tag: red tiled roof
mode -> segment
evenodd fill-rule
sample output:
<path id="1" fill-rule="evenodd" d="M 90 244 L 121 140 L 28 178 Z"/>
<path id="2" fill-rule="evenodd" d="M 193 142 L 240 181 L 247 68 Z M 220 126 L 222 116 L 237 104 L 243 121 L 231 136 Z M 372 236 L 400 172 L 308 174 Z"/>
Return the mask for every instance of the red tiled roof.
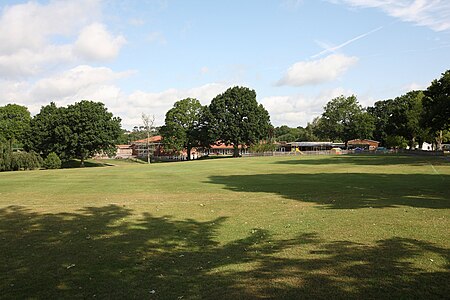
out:
<path id="1" fill-rule="evenodd" d="M 231 144 L 232 145 L 227 145 L 223 143 L 217 143 L 219 144 L 214 144 L 209 147 L 212 149 L 232 149 L 235 147 Z M 240 145 L 237 147 L 240 149 L 243 147 Z"/>
<path id="2" fill-rule="evenodd" d="M 162 138 L 162 136 L 160 135 L 156 135 L 158 136 L 155 136 L 148 138 L 148 141 L 149 143 L 154 142 L 161 142 Z M 138 143 L 147 143 L 147 138 L 139 140 L 137 140 L 132 142 L 133 144 Z"/>
<path id="3" fill-rule="evenodd" d="M 349 144 L 365 144 L 372 143 L 376 144 L 375 143 L 379 144 L 380 142 L 368 139 L 353 139 L 355 140 L 350 140 L 346 143 Z"/>
<path id="4" fill-rule="evenodd" d="M 131 149 L 131 145 L 127 145 L 123 144 L 124 145 L 116 145 L 117 148 L 122 149 Z"/>

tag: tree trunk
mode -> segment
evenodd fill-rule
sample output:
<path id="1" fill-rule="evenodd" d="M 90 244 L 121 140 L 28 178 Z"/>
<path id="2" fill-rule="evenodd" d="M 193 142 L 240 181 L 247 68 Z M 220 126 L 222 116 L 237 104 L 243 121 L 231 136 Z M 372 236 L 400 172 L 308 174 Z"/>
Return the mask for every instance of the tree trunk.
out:
<path id="1" fill-rule="evenodd" d="M 415 141 L 415 137 L 413 137 L 410 141 L 410 150 L 415 150 L 415 145 L 416 145 Z"/>
<path id="2" fill-rule="evenodd" d="M 440 130 L 436 138 L 435 138 L 437 146 L 436 148 L 438 148 L 435 150 L 442 150 L 443 135 L 443 131 L 441 130 Z"/>
<path id="3" fill-rule="evenodd" d="M 191 159 L 191 153 L 192 147 L 189 147 L 188 145 L 187 150 L 187 160 L 190 161 Z"/>
<path id="4" fill-rule="evenodd" d="M 239 149 L 238 144 L 236 145 L 235 143 L 233 146 L 234 150 L 233 148 L 233 157 L 239 157 Z"/>
<path id="5" fill-rule="evenodd" d="M 150 156 L 149 141 L 149 137 L 147 137 L 147 163 L 150 164 Z"/>
<path id="6" fill-rule="evenodd" d="M 84 163 L 85 159 L 83 155 L 82 155 L 80 160 L 81 162 L 80 163 L 80 167 L 85 167 Z"/>

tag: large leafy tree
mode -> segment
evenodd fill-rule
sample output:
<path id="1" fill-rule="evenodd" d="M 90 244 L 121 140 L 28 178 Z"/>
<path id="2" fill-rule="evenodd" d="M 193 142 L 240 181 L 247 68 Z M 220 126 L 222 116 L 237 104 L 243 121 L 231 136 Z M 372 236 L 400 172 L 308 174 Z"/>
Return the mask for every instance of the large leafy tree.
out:
<path id="1" fill-rule="evenodd" d="M 371 138 L 375 126 L 373 117 L 366 112 L 358 102 L 356 96 L 353 95 L 348 97 L 342 95 L 329 101 L 324 108 L 324 111 L 320 119 L 319 126 L 317 131 L 322 138 L 327 138 L 333 140 L 340 140 L 344 142 L 357 138 Z"/>
<path id="2" fill-rule="evenodd" d="M 414 148 L 418 141 L 420 144 L 426 134 L 426 129 L 421 126 L 422 110 L 422 99 L 424 95 L 422 91 L 411 91 L 394 99 L 389 125 L 389 129 L 390 133 L 396 135 L 404 137 L 408 142 L 411 148 Z"/>
<path id="3" fill-rule="evenodd" d="M 166 113 L 165 121 L 165 125 L 161 128 L 161 132 L 164 139 L 164 144 L 171 149 L 179 150 L 186 149 L 189 161 L 191 158 L 191 151 L 193 147 L 209 146 L 209 141 L 205 139 L 204 128 L 204 121 L 205 107 L 201 105 L 197 99 L 187 98 L 182 100 L 175 102 L 174 106 Z"/>
<path id="4" fill-rule="evenodd" d="M 424 93 L 425 96 L 423 100 L 423 120 L 425 125 L 431 128 L 432 132 L 436 133 L 438 144 L 442 141 L 442 132 L 450 130 L 450 70 L 445 71 L 439 80 L 434 80 Z"/>
<path id="5" fill-rule="evenodd" d="M 268 137 L 270 129 L 272 128 L 269 115 L 266 109 L 256 101 L 256 92 L 246 87 L 234 87 L 215 97 L 211 102 L 209 109 L 211 118 L 210 119 L 209 126 L 213 136 L 228 145 L 233 145 L 235 157 L 239 156 L 239 146 L 250 145 L 256 143 L 261 140 Z"/>
<path id="6" fill-rule="evenodd" d="M 115 151 L 115 144 L 121 133 L 120 118 L 114 117 L 112 113 L 108 112 L 103 103 L 84 100 L 67 107 L 57 107 L 53 102 L 46 106 L 42 107 L 40 113 L 35 116 L 31 123 L 31 133 L 28 144 L 28 148 L 35 150 L 47 156 L 49 153 L 54 152 L 64 159 L 77 158 L 81 160 L 81 166 L 84 166 L 85 159 L 91 157 L 96 153 L 102 151 L 108 153 Z"/>
<path id="7" fill-rule="evenodd" d="M 15 104 L 7 104 L 6 106 L 0 107 L 0 141 L 7 142 L 11 148 L 15 142 L 23 143 L 29 130 L 31 117 L 27 107 Z"/>
<path id="8" fill-rule="evenodd" d="M 70 129 L 70 143 L 67 144 L 66 152 L 69 156 L 77 158 L 81 160 L 81 166 L 84 166 L 85 159 L 91 157 L 96 153 L 102 151 L 108 153 L 114 152 L 116 142 L 121 133 L 121 119 L 113 116 L 101 102 L 83 100 L 67 107 L 64 114 L 67 124 Z"/>
<path id="9" fill-rule="evenodd" d="M 25 145 L 27 149 L 36 151 L 46 157 L 53 152 L 63 159 L 67 159 L 71 157 L 66 153 L 67 145 L 71 143 L 71 130 L 66 119 L 66 108 L 62 107 L 57 107 L 55 103 L 52 101 L 49 105 L 43 106 L 38 114 L 34 116 L 31 122 L 29 134 L 27 141 Z"/>
<path id="10" fill-rule="evenodd" d="M 390 99 L 387 100 L 383 100 L 375 102 L 373 107 L 368 107 L 367 111 L 371 114 L 375 121 L 375 128 L 373 136 L 374 139 L 381 142 L 385 147 L 387 144 L 387 138 L 392 134 L 392 130 L 391 125 L 394 108 L 394 100 Z"/>

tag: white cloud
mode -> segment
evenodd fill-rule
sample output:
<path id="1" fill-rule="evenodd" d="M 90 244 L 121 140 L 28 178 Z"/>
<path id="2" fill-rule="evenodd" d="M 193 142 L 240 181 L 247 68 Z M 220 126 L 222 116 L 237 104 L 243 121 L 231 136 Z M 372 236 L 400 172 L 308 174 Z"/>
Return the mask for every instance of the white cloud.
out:
<path id="1" fill-rule="evenodd" d="M 34 50 L 23 48 L 11 54 L 1 55 L 0 53 L 0 77 L 5 78 L 17 78 L 35 75 L 42 71 L 44 67 L 47 69 L 51 69 L 56 65 L 63 62 L 65 63 L 74 61 L 72 53 L 72 47 L 68 45 L 56 46 L 50 45 Z"/>
<path id="2" fill-rule="evenodd" d="M 413 91 L 416 90 L 424 90 L 429 86 L 426 84 L 422 83 L 422 84 L 414 82 L 411 83 L 406 85 L 402 87 L 402 91 L 407 92 Z"/>
<path id="3" fill-rule="evenodd" d="M 125 38 L 120 35 L 116 37 L 109 33 L 103 24 L 97 23 L 93 23 L 83 28 L 75 44 L 75 52 L 82 57 L 89 60 L 110 60 L 116 57 L 120 49 L 126 42 Z"/>
<path id="4" fill-rule="evenodd" d="M 37 49 L 47 44 L 51 38 L 58 35 L 67 36 L 75 32 L 81 27 L 99 15 L 100 0 L 80 0 L 78 1 L 52 1 L 46 5 L 42 5 L 33 1 L 21 4 L 10 6 L 5 6 L 1 12 L 0 21 L 0 53 L 6 54 L 10 54 L 21 49 Z"/>
<path id="5" fill-rule="evenodd" d="M 173 105 L 177 101 L 189 97 L 198 99 L 203 105 L 208 104 L 217 95 L 225 91 L 231 85 L 219 83 L 211 83 L 189 89 L 169 89 L 159 92 L 137 91 L 128 94 L 116 85 L 115 81 L 130 75 L 132 71 L 122 72 L 117 72 L 105 67 L 94 67 L 86 65 L 81 65 L 67 71 L 34 82 L 22 81 L 0 80 L 0 92 L 4 101 L 27 106 L 32 114 L 38 113 L 41 106 L 47 105 L 50 101 L 54 101 L 57 105 L 67 105 L 85 99 L 103 102 L 114 115 L 121 117 L 123 128 L 131 128 L 140 123 L 141 113 L 153 114 L 156 118 L 156 123 L 161 126 L 164 122 L 165 114 Z"/>
<path id="6" fill-rule="evenodd" d="M 261 100 L 261 102 L 268 111 L 271 117 L 272 124 L 276 126 L 287 125 L 292 127 L 305 126 L 314 119 L 314 117 L 321 115 L 325 104 L 332 99 L 341 95 L 349 95 L 353 94 L 352 91 L 339 88 L 326 90 L 316 95 L 310 96 L 302 95 L 278 96 L 266 97 Z"/>
<path id="7" fill-rule="evenodd" d="M 124 127 L 131 128 L 140 123 L 140 119 L 141 113 L 155 115 L 156 124 L 160 125 L 164 124 L 165 114 L 173 105 L 177 101 L 189 97 L 198 99 L 203 105 L 208 104 L 217 95 L 224 92 L 230 85 L 220 83 L 212 83 L 185 90 L 175 89 L 170 89 L 160 92 L 154 92 L 136 91 L 124 97 L 112 107 L 112 111 L 117 112 L 118 115 L 122 117 L 123 121 L 122 123 Z"/>
<path id="8" fill-rule="evenodd" d="M 80 96 L 91 96 L 97 89 L 102 88 L 104 89 L 105 84 L 109 84 L 115 80 L 129 76 L 132 72 L 115 72 L 108 68 L 104 67 L 93 67 L 86 65 L 80 65 L 63 73 L 37 81 L 33 86 L 31 93 L 36 97 L 40 99 L 63 99 L 68 97 L 73 98 L 84 98 Z"/>
<path id="9" fill-rule="evenodd" d="M 446 0 L 333 0 L 330 2 L 347 4 L 353 7 L 364 7 L 377 8 L 383 11 L 390 16 L 397 18 L 405 22 L 411 22 L 417 25 L 428 27 L 435 31 L 450 30 L 450 1 Z"/>
<path id="10" fill-rule="evenodd" d="M 71 66 L 77 63 L 81 63 L 86 59 L 104 60 L 114 58 L 118 53 L 125 40 L 122 36 L 114 36 L 108 32 L 104 25 L 95 22 L 101 14 L 101 0 L 81 0 L 79 1 L 51 1 L 47 4 L 42 4 L 32 1 L 22 4 L 6 6 L 0 11 L 0 77 L 4 79 L 19 78 L 41 75 L 47 71 L 57 71 L 64 67 Z M 79 33 L 77 44 L 73 44 Z"/>
<path id="11" fill-rule="evenodd" d="M 295 86 L 314 85 L 325 82 L 334 80 L 344 73 L 359 60 L 357 57 L 352 57 L 336 54 L 334 54 L 318 60 L 297 62 L 288 69 L 285 75 L 278 83 L 278 85 L 286 85 Z"/>

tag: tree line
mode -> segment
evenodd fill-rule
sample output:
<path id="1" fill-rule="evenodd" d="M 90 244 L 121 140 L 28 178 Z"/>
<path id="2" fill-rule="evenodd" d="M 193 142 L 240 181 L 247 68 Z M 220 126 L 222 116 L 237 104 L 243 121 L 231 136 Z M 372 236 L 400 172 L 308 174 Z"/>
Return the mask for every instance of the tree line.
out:
<path id="1" fill-rule="evenodd" d="M 433 143 L 440 149 L 443 142 L 450 141 L 450 69 L 442 74 L 441 78 L 433 80 L 430 86 L 425 90 L 411 91 L 395 98 L 375 102 L 373 106 L 365 108 L 360 105 L 356 96 L 340 96 L 329 101 L 325 106 L 322 114 L 304 127 L 291 128 L 286 125 L 274 128 L 274 136 L 279 141 L 325 141 L 346 142 L 352 139 L 374 139 L 380 142 L 383 146 L 391 148 L 404 148 L 408 146 L 412 148 L 426 141 Z"/>
<path id="2" fill-rule="evenodd" d="M 355 95 L 337 97 L 327 103 L 321 116 L 317 117 L 305 127 L 291 128 L 287 126 L 273 127 L 270 122 L 269 112 L 256 100 L 256 92 L 246 87 L 233 87 L 212 99 L 210 105 L 203 105 L 196 99 L 188 98 L 177 101 L 171 109 L 166 113 L 164 125 L 157 129 L 163 137 L 165 149 L 179 151 L 186 148 L 189 160 L 192 147 L 207 147 L 218 142 L 233 146 L 235 156 L 239 156 L 239 147 L 252 147 L 256 149 L 267 149 L 273 139 L 280 141 L 310 141 L 327 140 L 344 142 L 357 138 L 374 138 L 387 147 L 404 147 L 408 145 L 412 147 L 425 141 L 433 141 L 439 146 L 443 142 L 450 140 L 450 69 L 437 79 L 424 91 L 412 91 L 393 99 L 377 101 L 372 107 L 362 108 Z M 11 103 L 0 108 L 0 170 L 29 169 L 41 167 L 48 159 L 47 166 L 58 166 L 58 160 L 80 159 L 82 166 L 85 160 L 100 152 L 108 154 L 115 153 L 117 144 L 130 142 L 129 138 L 144 138 L 148 133 L 148 127 L 144 131 L 137 126 L 131 134 L 125 134 L 121 126 L 121 119 L 109 112 L 103 103 L 85 100 L 60 108 L 53 102 L 41 108 L 40 112 L 32 117 L 26 107 Z M 14 154 L 13 148 L 23 148 L 28 154 Z"/>
<path id="3" fill-rule="evenodd" d="M 0 108 L 0 171 L 39 168 L 43 166 L 53 167 L 55 158 L 65 161 L 75 158 L 79 160 L 82 167 L 86 159 L 98 153 L 115 154 L 117 144 L 130 142 L 128 138 L 144 138 L 149 136 L 149 129 L 155 134 L 155 127 L 149 125 L 137 127 L 127 135 L 121 127 L 121 119 L 109 112 L 103 103 L 84 100 L 64 107 L 59 107 L 53 102 L 41 108 L 40 112 L 32 117 L 27 107 L 14 104 L 9 104 Z M 170 151 L 187 149 L 189 154 L 192 147 L 207 147 L 219 140 L 227 145 L 234 144 L 235 156 L 239 155 L 238 146 L 253 144 L 266 137 L 272 127 L 268 113 L 261 104 L 257 104 L 255 91 L 244 87 L 234 87 L 214 98 L 209 106 L 202 106 L 198 100 L 190 98 L 178 101 L 166 114 L 165 126 L 156 129 L 164 135 L 164 148 Z M 25 150 L 18 153 L 17 148 Z"/>
<path id="4" fill-rule="evenodd" d="M 121 119 L 113 116 L 101 102 L 82 100 L 66 107 L 58 107 L 54 102 L 42 107 L 39 113 L 33 117 L 25 106 L 14 104 L 9 104 L 0 108 L 0 170 L 34 169 L 42 166 L 52 168 L 58 165 L 58 160 L 68 160 L 74 158 L 80 159 L 82 167 L 86 159 L 99 152 L 112 153 L 116 151 L 115 145 L 121 133 Z M 21 148 L 37 159 L 35 163 L 25 163 L 31 159 L 26 158 L 24 152 L 13 152 L 14 148 Z"/>

